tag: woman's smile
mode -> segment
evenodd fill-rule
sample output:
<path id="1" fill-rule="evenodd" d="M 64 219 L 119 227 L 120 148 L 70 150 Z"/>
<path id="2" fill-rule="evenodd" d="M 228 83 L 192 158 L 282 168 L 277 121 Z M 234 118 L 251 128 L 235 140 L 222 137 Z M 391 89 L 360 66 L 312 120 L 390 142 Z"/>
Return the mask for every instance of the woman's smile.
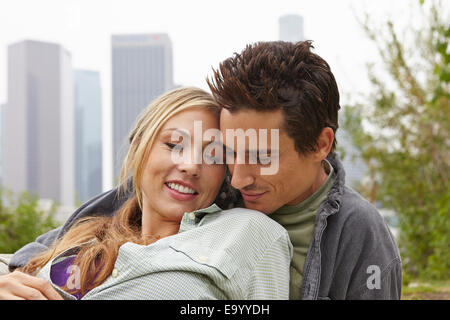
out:
<path id="1" fill-rule="evenodd" d="M 165 183 L 164 186 L 169 195 L 176 200 L 183 201 L 189 201 L 195 199 L 199 194 L 192 186 L 182 181 L 177 180 L 173 180 Z"/>

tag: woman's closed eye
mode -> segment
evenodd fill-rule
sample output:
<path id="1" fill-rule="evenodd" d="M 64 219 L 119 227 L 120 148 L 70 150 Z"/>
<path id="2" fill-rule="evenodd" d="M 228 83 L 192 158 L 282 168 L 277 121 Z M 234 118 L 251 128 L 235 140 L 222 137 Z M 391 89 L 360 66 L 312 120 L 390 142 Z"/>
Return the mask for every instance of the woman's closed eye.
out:
<path id="1" fill-rule="evenodd" d="M 165 145 L 169 147 L 168 148 L 172 150 L 174 149 L 181 150 L 183 149 L 183 145 L 180 143 L 177 144 L 177 143 L 166 142 Z"/>

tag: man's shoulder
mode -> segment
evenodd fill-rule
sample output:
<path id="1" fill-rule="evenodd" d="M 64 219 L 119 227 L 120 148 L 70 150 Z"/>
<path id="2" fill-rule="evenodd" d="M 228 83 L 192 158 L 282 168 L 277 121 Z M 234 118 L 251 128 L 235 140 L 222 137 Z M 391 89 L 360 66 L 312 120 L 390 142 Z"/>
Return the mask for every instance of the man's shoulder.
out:
<path id="1" fill-rule="evenodd" d="M 127 200 L 130 195 L 129 193 L 120 194 L 118 186 L 112 189 L 104 192 L 90 199 L 84 203 L 72 213 L 72 215 L 67 219 L 62 228 L 62 233 L 65 233 L 78 219 L 83 218 L 87 216 L 92 216 L 96 215 L 103 216 L 109 216 L 115 214 L 120 207 Z"/>
<path id="2" fill-rule="evenodd" d="M 399 254 L 396 242 L 387 224 L 382 216 L 375 206 L 350 187 L 345 186 L 340 200 L 339 209 L 329 221 L 330 227 L 340 234 L 339 238 L 345 243 L 358 247 L 364 247 L 372 252 L 381 250 L 390 253 L 391 258 L 398 258 Z"/>
<path id="3" fill-rule="evenodd" d="M 342 194 L 339 201 L 339 210 L 336 216 L 342 223 L 347 224 L 356 225 L 362 228 L 367 228 L 379 225 L 385 226 L 385 221 L 376 207 L 356 191 L 350 187 L 344 186 Z"/>

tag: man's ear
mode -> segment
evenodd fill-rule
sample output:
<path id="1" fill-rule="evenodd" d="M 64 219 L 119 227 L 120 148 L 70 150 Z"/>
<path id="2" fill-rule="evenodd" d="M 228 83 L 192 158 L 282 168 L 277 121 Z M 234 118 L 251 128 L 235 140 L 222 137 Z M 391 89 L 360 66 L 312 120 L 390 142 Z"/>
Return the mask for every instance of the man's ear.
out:
<path id="1" fill-rule="evenodd" d="M 321 161 L 325 159 L 328 155 L 332 147 L 334 139 L 334 131 L 329 127 L 324 127 L 317 141 L 317 146 L 315 154 L 315 157 L 317 161 Z"/>

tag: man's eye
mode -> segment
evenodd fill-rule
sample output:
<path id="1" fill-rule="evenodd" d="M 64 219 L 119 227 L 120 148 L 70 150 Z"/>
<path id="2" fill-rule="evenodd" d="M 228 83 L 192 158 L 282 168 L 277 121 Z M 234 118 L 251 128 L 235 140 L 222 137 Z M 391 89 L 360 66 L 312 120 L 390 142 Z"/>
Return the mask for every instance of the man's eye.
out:
<path id="1" fill-rule="evenodd" d="M 226 157 L 231 157 L 235 158 L 236 156 L 236 154 L 233 150 L 225 149 L 225 153 Z"/>
<path id="2" fill-rule="evenodd" d="M 209 155 L 204 155 L 205 159 L 208 160 L 209 165 L 210 164 L 214 163 L 215 164 L 219 163 L 223 163 L 223 159 L 221 159 L 218 157 L 213 156 Z"/>
<path id="3" fill-rule="evenodd" d="M 258 159 L 258 163 L 263 164 L 261 165 L 266 165 L 271 163 L 271 159 L 272 160 L 270 156 L 267 156 L 263 157 L 259 156 Z"/>

